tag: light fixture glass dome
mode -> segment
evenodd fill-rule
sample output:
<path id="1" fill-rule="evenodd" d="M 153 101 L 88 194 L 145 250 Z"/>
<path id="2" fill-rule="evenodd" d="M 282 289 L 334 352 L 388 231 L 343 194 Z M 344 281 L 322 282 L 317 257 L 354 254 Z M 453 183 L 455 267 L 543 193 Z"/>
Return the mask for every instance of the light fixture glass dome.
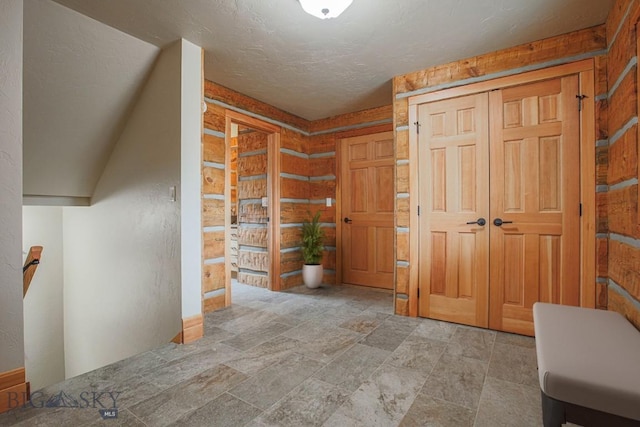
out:
<path id="1" fill-rule="evenodd" d="M 300 3 L 305 12 L 318 18 L 323 19 L 333 18 L 337 17 L 347 9 L 351 4 L 353 0 L 299 0 Z"/>

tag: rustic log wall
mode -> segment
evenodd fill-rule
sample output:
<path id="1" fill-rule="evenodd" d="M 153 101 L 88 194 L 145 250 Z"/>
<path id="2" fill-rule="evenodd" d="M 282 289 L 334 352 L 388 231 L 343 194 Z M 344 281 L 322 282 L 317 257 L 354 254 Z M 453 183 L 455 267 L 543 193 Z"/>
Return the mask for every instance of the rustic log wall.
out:
<path id="1" fill-rule="evenodd" d="M 281 166 L 280 182 L 281 198 L 280 203 L 281 239 L 280 243 L 281 251 L 281 266 L 280 289 L 286 289 L 303 284 L 301 272 L 303 262 L 300 249 L 301 237 L 301 222 L 306 218 L 309 207 L 309 182 L 308 135 L 287 129 L 283 129 L 281 140 L 280 158 Z"/>
<path id="2" fill-rule="evenodd" d="M 231 152 L 231 162 L 237 161 L 235 169 L 242 169 L 241 175 L 231 173 L 231 200 L 224 200 L 226 108 L 257 116 L 302 130 L 297 132 L 282 128 L 281 142 L 306 148 L 306 134 L 310 122 L 209 81 L 205 81 L 205 98 L 207 109 L 204 118 L 203 155 L 203 193 L 202 214 L 203 218 L 204 270 L 202 282 L 204 311 L 208 312 L 225 306 L 230 299 L 225 299 L 224 219 L 227 208 L 233 215 L 233 209 L 238 206 L 238 246 L 239 280 L 252 285 L 266 287 L 270 285 L 265 278 L 268 267 L 266 248 L 267 242 L 266 209 L 261 206 L 260 199 L 267 194 L 266 170 L 267 160 L 265 134 L 240 132 L 238 138 L 243 146 L 238 153 Z M 299 229 L 293 229 L 281 239 L 283 244 L 292 246 L 299 245 Z M 279 282 L 271 286 L 278 290 Z M 233 203 L 236 196 L 241 203 Z"/>
<path id="3" fill-rule="evenodd" d="M 226 124 L 225 109 L 207 102 L 207 110 L 204 114 L 202 149 L 203 156 L 202 175 L 203 179 L 202 184 L 203 258 L 203 275 L 202 279 L 203 307 L 205 313 L 225 306 L 225 215 L 226 203 L 224 194 L 225 190 L 225 157 L 226 153 L 225 128 Z"/>
<path id="4" fill-rule="evenodd" d="M 597 307 L 620 311 L 640 327 L 640 290 L 638 270 L 640 263 L 640 229 L 638 225 L 638 175 L 637 24 L 640 13 L 640 3 L 636 0 L 616 0 L 605 25 L 599 26 L 395 77 L 393 83 L 394 96 L 393 105 L 310 122 L 210 82 L 205 82 L 205 95 L 208 99 L 285 124 L 281 134 L 281 246 L 282 268 L 279 286 L 285 288 L 301 284 L 300 223 L 309 210 L 321 209 L 328 236 L 325 257 L 327 283 L 335 283 L 336 251 L 335 221 L 336 145 L 340 138 L 384 131 L 391 113 L 395 132 L 397 165 L 396 174 L 396 313 L 410 314 L 411 291 L 409 256 L 409 223 L 410 189 L 408 179 L 409 145 L 408 96 L 491 78 L 496 73 L 517 72 L 524 67 L 537 67 L 589 57 L 594 57 L 596 73 L 596 153 Z M 204 116 L 203 157 L 203 237 L 204 251 L 203 292 L 220 292 L 224 287 L 224 238 L 220 238 L 224 225 L 224 202 L 225 107 L 209 102 Z M 266 239 L 266 231 L 253 228 L 239 231 L 239 240 L 248 246 L 260 244 Z M 252 198 L 262 191 L 259 183 L 238 181 L 238 190 Z M 217 294 L 211 301 L 205 301 L 205 307 L 218 307 L 221 295 Z M 243 262 L 262 262 L 249 253 Z M 245 217 L 255 216 L 255 209 L 246 208 Z M 332 198 L 332 208 L 325 207 L 326 198 Z"/>
<path id="5" fill-rule="evenodd" d="M 336 221 L 340 219 L 336 218 L 336 188 L 338 169 L 336 153 L 341 139 L 346 138 L 377 133 L 392 130 L 392 105 L 385 106 L 315 121 L 311 123 L 312 132 L 309 143 L 309 201 L 312 213 L 321 210 L 321 220 L 326 228 L 325 251 L 323 259 L 324 272 L 323 283 L 335 284 L 337 279 L 336 268 L 338 263 L 336 241 Z M 327 199 L 331 199 L 331 207 L 326 206 Z"/>
<path id="6" fill-rule="evenodd" d="M 280 220 L 281 274 L 278 283 L 270 284 L 276 289 L 285 289 L 302 284 L 301 270 L 303 261 L 300 250 L 301 236 L 301 222 L 311 213 L 322 210 L 321 219 L 325 228 L 326 236 L 323 263 L 325 270 L 323 282 L 330 285 L 336 283 L 336 145 L 340 138 L 391 130 L 392 110 L 391 105 L 310 122 L 211 82 L 205 80 L 205 97 L 208 108 L 204 118 L 205 134 L 203 140 L 204 163 L 203 168 L 203 239 L 205 246 L 205 274 L 203 278 L 203 292 L 224 292 L 224 234 L 214 234 L 223 231 L 226 203 L 224 199 L 225 111 L 227 107 L 277 122 L 281 125 L 280 142 Z M 256 203 L 266 192 L 266 181 L 258 173 L 266 162 L 266 156 L 260 157 L 265 146 L 248 141 L 238 155 L 237 193 L 240 207 L 238 214 L 240 225 L 238 230 L 240 281 L 258 286 L 270 286 L 262 277 L 266 257 L 259 251 L 266 247 L 267 233 L 263 223 L 265 210 Z M 218 299 L 214 302 L 205 298 L 205 310 L 221 307 Z M 326 206 L 327 198 L 331 199 L 331 207 Z"/>
<path id="7" fill-rule="evenodd" d="M 608 225 L 607 196 L 609 145 L 608 123 L 607 66 L 607 56 L 603 55 L 595 58 L 595 72 L 596 116 L 595 120 L 596 128 L 596 255 L 596 308 L 607 309 L 608 248 Z"/>
<path id="8" fill-rule="evenodd" d="M 411 272 L 417 273 L 417 266 L 409 265 L 410 238 L 413 231 L 409 226 L 410 193 L 418 190 L 410 188 L 409 175 L 409 113 L 408 98 L 411 96 L 490 79 L 500 76 L 520 73 L 524 71 L 593 57 L 596 64 L 596 92 L 599 96 L 596 117 L 598 124 L 598 142 L 597 168 L 600 190 L 606 186 L 608 172 L 606 166 L 608 152 L 605 141 L 607 137 L 607 124 L 611 116 L 607 112 L 607 90 L 607 77 L 606 42 L 607 26 L 602 25 L 462 60 L 395 77 L 393 81 L 393 126 L 395 131 L 396 149 L 396 302 L 396 314 L 417 315 L 417 274 L 413 275 L 413 284 Z M 599 274 L 606 274 L 607 226 L 607 193 L 598 194 L 598 258 L 601 262 L 598 266 Z M 624 88 L 633 87 L 628 81 Z"/>
<path id="9" fill-rule="evenodd" d="M 309 156 L 309 191 L 310 211 L 314 213 L 321 210 L 321 220 L 324 225 L 326 235 L 324 256 L 322 261 L 324 270 L 323 283 L 336 284 L 336 247 L 335 239 L 336 221 L 335 217 L 336 189 L 336 140 L 334 134 L 330 134 L 314 135 L 310 137 L 308 152 Z M 326 206 L 326 199 L 331 199 L 331 207 Z M 313 123 L 316 128 L 319 121 Z M 330 239 L 333 234 L 334 238 Z"/>
<path id="10" fill-rule="evenodd" d="M 606 64 L 601 68 L 606 68 L 606 85 L 601 83 L 599 102 L 606 104 L 599 108 L 603 131 L 600 137 L 599 155 L 607 165 L 607 169 L 598 174 L 598 198 L 602 219 L 598 221 L 598 257 L 599 261 L 598 302 L 600 307 L 620 312 L 633 322 L 640 330 L 640 230 L 638 223 L 638 100 L 637 92 L 638 76 L 637 58 L 638 40 L 637 26 L 640 16 L 640 3 L 635 0 L 617 0 L 610 12 L 606 25 L 608 52 Z"/>
<path id="11" fill-rule="evenodd" d="M 251 241 L 244 240 L 238 243 L 238 282 L 265 288 L 269 288 L 269 257 L 267 249 L 268 243 L 267 238 L 268 216 L 267 208 L 262 206 L 262 198 L 267 196 L 267 174 L 268 170 L 267 157 L 268 134 L 254 131 L 247 133 L 240 133 L 237 138 L 238 144 L 237 174 L 238 180 L 238 234 L 244 235 L 253 232 L 254 237 L 260 236 L 260 239 L 255 238 Z"/>

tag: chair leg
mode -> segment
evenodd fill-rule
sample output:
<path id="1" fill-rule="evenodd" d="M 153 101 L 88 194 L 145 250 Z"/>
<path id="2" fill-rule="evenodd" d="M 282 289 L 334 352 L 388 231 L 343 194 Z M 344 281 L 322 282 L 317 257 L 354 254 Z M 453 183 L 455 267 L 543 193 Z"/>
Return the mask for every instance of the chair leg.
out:
<path id="1" fill-rule="evenodd" d="M 563 403 L 549 397 L 543 392 L 541 390 L 543 421 L 543 427 L 561 427 L 566 421 L 565 409 Z"/>

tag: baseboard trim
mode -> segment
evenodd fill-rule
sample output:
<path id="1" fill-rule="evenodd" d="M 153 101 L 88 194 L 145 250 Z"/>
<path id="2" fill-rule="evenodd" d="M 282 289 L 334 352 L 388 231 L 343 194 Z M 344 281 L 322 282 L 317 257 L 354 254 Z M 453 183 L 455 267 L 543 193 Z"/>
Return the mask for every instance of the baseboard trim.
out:
<path id="1" fill-rule="evenodd" d="M 208 298 L 204 298 L 204 313 L 208 313 L 225 307 L 225 294 L 223 294 Z"/>
<path id="2" fill-rule="evenodd" d="M 203 337 L 204 333 L 203 317 L 202 314 L 199 314 L 182 320 L 182 343 L 187 344 L 195 341 Z"/>
<path id="3" fill-rule="evenodd" d="M 172 343 L 181 344 L 182 342 L 182 332 L 181 330 L 171 341 Z"/>
<path id="4" fill-rule="evenodd" d="M 0 413 L 6 412 L 14 408 L 24 405 L 28 399 L 29 393 L 29 383 L 26 382 L 25 368 L 21 367 L 13 370 L 0 373 Z"/>

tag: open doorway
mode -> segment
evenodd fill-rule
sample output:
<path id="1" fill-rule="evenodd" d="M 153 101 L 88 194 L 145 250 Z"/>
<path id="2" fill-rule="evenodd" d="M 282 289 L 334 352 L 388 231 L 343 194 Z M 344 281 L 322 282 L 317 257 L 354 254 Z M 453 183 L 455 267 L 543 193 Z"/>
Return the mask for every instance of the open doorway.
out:
<path id="1" fill-rule="evenodd" d="M 280 127 L 231 111 L 226 112 L 226 151 L 225 198 L 226 202 L 225 223 L 226 234 L 225 269 L 226 306 L 231 304 L 231 291 L 232 283 L 236 282 L 277 291 L 280 276 L 279 225 L 279 163 Z"/>

